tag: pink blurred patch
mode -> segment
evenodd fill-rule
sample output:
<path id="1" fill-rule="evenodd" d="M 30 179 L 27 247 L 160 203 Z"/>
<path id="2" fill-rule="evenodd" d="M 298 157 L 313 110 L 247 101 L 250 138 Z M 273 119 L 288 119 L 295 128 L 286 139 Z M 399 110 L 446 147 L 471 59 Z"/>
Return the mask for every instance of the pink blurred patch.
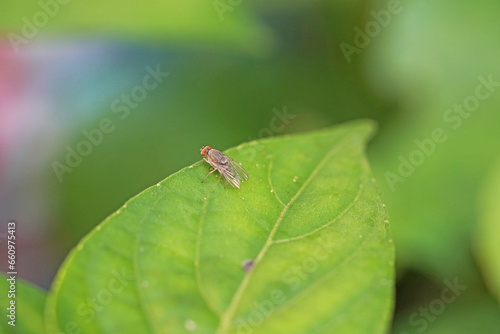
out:
<path id="1" fill-rule="evenodd" d="M 0 39 L 0 185 L 5 176 L 5 166 L 8 154 L 10 150 L 14 149 L 16 140 L 18 139 L 18 134 L 22 133 L 22 128 L 27 116 L 23 111 L 24 108 L 20 108 L 20 102 L 27 87 L 28 67 L 26 60 L 23 60 L 23 56 L 14 52 L 9 43 L 8 39 L 2 36 Z"/>

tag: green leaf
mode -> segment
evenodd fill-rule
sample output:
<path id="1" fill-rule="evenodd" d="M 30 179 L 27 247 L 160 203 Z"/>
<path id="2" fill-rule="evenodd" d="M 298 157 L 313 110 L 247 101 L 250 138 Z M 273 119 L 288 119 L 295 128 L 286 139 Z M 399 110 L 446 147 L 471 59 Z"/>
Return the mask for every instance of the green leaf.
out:
<path id="1" fill-rule="evenodd" d="M 245 167 L 251 177 L 240 189 L 224 188 L 215 172 L 202 185 L 201 180 L 209 170 L 206 164 L 196 164 L 183 169 L 135 197 L 93 230 L 71 253 L 60 270 L 49 295 L 46 314 L 47 328 L 54 332 L 80 329 L 84 332 L 151 333 L 181 333 L 194 331 L 198 333 L 314 333 L 385 333 L 392 309 L 394 252 L 385 207 L 364 155 L 365 144 L 373 129 L 373 124 L 367 121 L 358 121 L 325 130 L 301 135 L 278 137 L 244 144 L 225 152 Z M 254 261 L 253 268 L 246 272 L 241 265 L 248 260 Z"/>
<path id="2" fill-rule="evenodd" d="M 498 161 L 485 181 L 479 205 L 480 218 L 477 228 L 475 248 L 483 274 L 489 287 L 500 302 L 500 209 L 499 205 L 500 201 L 500 159 Z"/>
<path id="3" fill-rule="evenodd" d="M 11 277 L 0 273 L 0 306 L 2 310 L 0 333 L 14 333 L 31 334 L 29 333 L 39 334 L 44 333 L 44 322 L 43 318 L 44 306 L 47 294 L 36 287 L 16 277 L 14 288 L 7 279 Z M 7 308 L 11 307 L 11 301 L 14 301 L 15 311 L 15 327 L 7 323 L 13 319 L 6 317 L 12 313 Z M 9 297 L 12 289 L 15 296 Z"/>

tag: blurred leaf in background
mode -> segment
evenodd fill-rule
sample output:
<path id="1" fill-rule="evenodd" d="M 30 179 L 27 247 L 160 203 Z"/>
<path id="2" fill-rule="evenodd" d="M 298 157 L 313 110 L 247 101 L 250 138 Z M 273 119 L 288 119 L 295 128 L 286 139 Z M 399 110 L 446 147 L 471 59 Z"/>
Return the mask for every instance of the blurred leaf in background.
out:
<path id="1" fill-rule="evenodd" d="M 500 159 L 497 160 L 484 182 L 481 195 L 479 198 L 478 204 L 480 215 L 476 232 L 475 245 L 476 254 L 481 268 L 487 284 L 491 291 L 500 302 L 500 204 Z"/>
<path id="2" fill-rule="evenodd" d="M 448 303 L 440 299 L 428 299 L 421 302 L 418 309 L 399 314 L 393 328 L 393 334 L 427 333 L 438 334 L 467 334 L 472 333 L 485 334 L 498 333 L 500 329 L 500 319 L 498 316 L 498 304 L 488 296 L 478 291 L 468 291 L 464 296 L 456 296 L 448 292 L 446 298 L 458 298 Z"/>
<path id="3" fill-rule="evenodd" d="M 397 251 L 397 259 L 400 276 L 412 268 L 434 280 L 451 280 L 455 277 L 471 288 L 465 293 L 469 299 L 456 308 L 489 308 L 487 314 L 499 316 L 498 308 L 491 302 L 480 302 L 486 297 L 472 298 L 483 285 L 471 252 L 473 229 L 478 216 L 475 204 L 483 176 L 498 154 L 500 137 L 497 127 L 500 121 L 498 110 L 500 103 L 500 67 L 497 60 L 500 53 L 500 45 L 492 42 L 500 26 L 495 14 L 500 8 L 498 2 L 484 1 L 469 3 L 420 1 L 416 2 L 402 2 L 404 9 L 370 47 L 363 61 L 368 81 L 380 97 L 397 99 L 402 112 L 383 133 L 370 152 L 375 173 L 380 181 L 384 195 L 388 203 Z M 417 312 L 426 299 L 414 294 L 412 298 L 399 300 L 398 309 L 405 308 Z M 442 316 L 443 330 L 453 321 L 451 316 Z M 408 319 L 396 313 L 395 323 L 407 323 Z M 388 177 L 388 172 L 401 178 Z M 491 333 L 486 325 L 483 332 Z M 376 2 L 380 9 L 384 2 Z M 489 323 L 494 327 L 498 329 L 498 324 Z"/>
<path id="4" fill-rule="evenodd" d="M 88 1 L 84 2 L 65 0 L 50 0 L 35 2 L 7 0 L 2 3 L 2 13 L 0 19 L 2 30 L 8 32 L 7 36 L 11 42 L 19 43 L 21 49 L 32 40 L 40 37 L 55 36 L 65 38 L 70 36 L 98 38 L 107 38 L 147 43 L 151 46 L 167 43 L 173 46 L 185 46 L 189 44 L 196 48 L 217 47 L 229 48 L 252 53 L 266 53 L 270 47 L 271 37 L 267 28 L 258 22 L 251 12 L 239 8 L 228 13 L 221 18 L 211 2 L 198 0 L 186 2 L 148 0 L 144 1 Z"/>
<path id="5" fill-rule="evenodd" d="M 500 102 L 500 67 L 494 55 L 500 55 L 500 45 L 490 43 L 495 34 L 495 25 L 500 29 L 500 23 L 492 13 L 500 9 L 500 4 L 496 2 L 485 2 L 482 7 L 475 3 L 434 2 L 425 1 L 407 3 L 405 9 L 394 23 L 380 37 L 380 43 L 373 46 L 373 51 L 366 60 L 365 65 L 372 81 L 378 85 L 382 95 L 399 95 L 405 116 L 398 118 L 372 151 L 375 172 L 382 181 L 385 196 L 392 205 L 391 216 L 394 220 L 394 230 L 400 266 L 415 266 L 431 274 L 446 278 L 451 274 L 467 275 L 473 266 L 470 251 L 471 232 L 477 215 L 474 205 L 481 179 L 497 154 L 500 134 L 496 129 L 500 119 L 497 109 Z M 403 181 L 391 184 L 387 179 L 387 172 L 398 174 L 404 160 L 413 162 L 409 155 L 419 156 L 416 150 L 424 153 L 423 163 L 413 164 Z M 468 117 L 453 110 L 455 104 L 476 106 L 470 112 L 463 108 Z M 442 144 L 432 139 L 432 133 L 437 129 L 442 129 L 445 140 Z M 489 96 L 483 100 L 476 98 L 478 86 L 483 86 L 480 91 Z M 417 142 L 429 142 L 428 154 Z M 471 24 L 465 26 L 461 18 L 465 12 Z M 496 83 L 487 87 L 482 83 L 490 78 Z M 423 22 L 421 27 L 412 22 Z M 478 105 L 470 104 L 478 100 Z"/>
<path id="6" fill-rule="evenodd" d="M 11 280 L 12 276 L 0 274 L 0 288 L 2 292 L 0 295 L 0 304 L 2 311 L 2 321 L 0 327 L 0 333 L 38 334 L 44 333 L 44 317 L 43 317 L 46 295 L 44 292 L 30 284 L 23 281 L 18 278 Z"/>

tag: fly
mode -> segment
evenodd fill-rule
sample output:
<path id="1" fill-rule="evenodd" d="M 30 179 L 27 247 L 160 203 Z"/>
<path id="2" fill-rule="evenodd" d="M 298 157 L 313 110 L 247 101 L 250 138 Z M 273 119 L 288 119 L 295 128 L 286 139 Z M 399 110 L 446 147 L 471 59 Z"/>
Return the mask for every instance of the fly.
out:
<path id="1" fill-rule="evenodd" d="M 248 175 L 245 169 L 241 165 L 241 164 L 235 161 L 218 150 L 214 149 L 210 146 L 205 146 L 200 149 L 203 160 L 210 164 L 213 169 L 209 172 L 201 182 L 203 183 L 206 178 L 211 174 L 217 170 L 221 175 L 232 187 L 236 188 L 240 188 L 242 181 L 248 181 Z"/>

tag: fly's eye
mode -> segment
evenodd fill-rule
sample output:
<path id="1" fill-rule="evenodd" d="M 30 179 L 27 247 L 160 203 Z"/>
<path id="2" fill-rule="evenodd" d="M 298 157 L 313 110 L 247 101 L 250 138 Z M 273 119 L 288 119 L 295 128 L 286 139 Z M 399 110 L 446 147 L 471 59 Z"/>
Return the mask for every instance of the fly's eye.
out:
<path id="1" fill-rule="evenodd" d="M 201 150 L 201 154 L 202 156 L 206 156 L 209 149 L 210 151 L 211 147 L 212 146 L 205 146 L 200 149 Z"/>

